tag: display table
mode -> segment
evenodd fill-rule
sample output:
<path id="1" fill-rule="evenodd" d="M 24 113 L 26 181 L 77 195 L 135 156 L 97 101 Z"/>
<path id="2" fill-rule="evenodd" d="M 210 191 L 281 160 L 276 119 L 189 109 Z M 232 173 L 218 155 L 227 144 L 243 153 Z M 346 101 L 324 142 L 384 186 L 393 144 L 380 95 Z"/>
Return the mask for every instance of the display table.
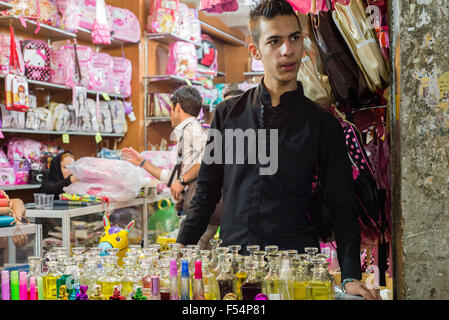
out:
<path id="1" fill-rule="evenodd" d="M 111 202 L 108 208 L 106 203 L 93 205 L 82 207 L 54 206 L 53 210 L 35 209 L 34 204 L 26 204 L 26 217 L 33 219 L 33 218 L 50 219 L 61 219 L 62 225 L 62 246 L 67 249 L 67 254 L 70 255 L 71 235 L 71 223 L 73 218 L 91 215 L 105 212 L 107 210 L 111 213 L 115 210 L 124 208 L 140 206 L 143 206 L 142 215 L 142 225 L 147 226 L 147 219 L 148 199 L 145 197 L 139 198 L 126 202 Z M 142 231 L 142 237 L 145 247 L 147 244 L 147 228 L 143 226 Z"/>
<path id="2" fill-rule="evenodd" d="M 7 246 L 8 250 L 8 262 L 11 266 L 17 263 L 16 256 L 16 246 L 12 238 L 12 237 L 16 236 L 29 235 L 35 234 L 34 247 L 34 256 L 42 257 L 42 229 L 41 225 L 35 224 L 24 224 L 16 226 L 0 228 L 0 238 L 8 238 L 8 242 Z"/>

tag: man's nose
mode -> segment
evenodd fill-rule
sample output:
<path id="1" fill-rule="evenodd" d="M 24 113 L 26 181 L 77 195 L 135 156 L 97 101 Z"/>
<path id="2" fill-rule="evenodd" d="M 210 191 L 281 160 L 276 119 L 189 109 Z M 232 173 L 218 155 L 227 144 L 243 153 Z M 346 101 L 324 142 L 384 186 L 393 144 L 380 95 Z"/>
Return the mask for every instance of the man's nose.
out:
<path id="1" fill-rule="evenodd" d="M 281 55 L 284 56 L 291 56 L 293 53 L 293 45 L 289 42 L 291 41 L 286 41 L 282 44 L 281 49 Z"/>

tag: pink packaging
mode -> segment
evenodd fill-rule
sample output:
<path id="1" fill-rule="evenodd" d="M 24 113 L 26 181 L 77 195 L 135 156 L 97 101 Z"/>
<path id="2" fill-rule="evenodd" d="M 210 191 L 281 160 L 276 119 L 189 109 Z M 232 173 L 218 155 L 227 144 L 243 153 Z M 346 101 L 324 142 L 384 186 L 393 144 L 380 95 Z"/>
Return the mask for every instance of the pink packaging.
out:
<path id="1" fill-rule="evenodd" d="M 21 160 L 25 159 L 31 163 L 40 161 L 42 153 L 42 145 L 40 142 L 29 139 L 15 138 L 11 138 L 7 144 L 7 156 L 11 163 L 15 160 Z"/>
<path id="2" fill-rule="evenodd" d="M 152 0 L 151 5 L 147 23 L 147 28 L 148 32 L 153 33 L 162 33 L 166 32 L 171 33 L 178 33 L 178 21 L 179 19 L 178 14 L 179 4 L 179 0 Z"/>
<path id="3" fill-rule="evenodd" d="M 264 72 L 264 67 L 261 60 L 257 60 L 253 58 L 252 57 L 251 69 L 252 71 L 257 72 Z"/>
<path id="4" fill-rule="evenodd" d="M 59 21 L 60 21 L 58 13 L 56 4 L 56 0 L 39 0 L 39 6 L 40 16 L 38 19 L 39 22 L 48 25 L 52 26 L 56 26 L 59 25 Z"/>
<path id="5" fill-rule="evenodd" d="M 50 81 L 51 66 L 50 61 L 49 45 L 45 41 L 41 40 L 21 40 L 21 46 L 25 68 L 25 75 L 28 79 L 33 80 L 48 82 Z"/>
<path id="6" fill-rule="evenodd" d="M 74 85 L 75 70 L 75 66 L 74 61 L 69 51 L 62 49 L 56 50 L 50 49 L 51 65 L 51 82 L 54 83 L 70 86 Z"/>
<path id="7" fill-rule="evenodd" d="M 0 186 L 13 185 L 15 184 L 15 176 L 14 169 L 12 168 L 0 168 Z"/>
<path id="8" fill-rule="evenodd" d="M 5 32 L 0 32 L 0 75 L 6 75 L 9 73 L 10 51 L 10 34 Z M 15 73 L 22 75 L 24 75 L 25 70 L 24 65 L 22 53 L 20 49 L 20 43 L 16 38 L 16 42 L 17 54 L 19 59 L 19 63 L 20 69 Z"/>
<path id="9" fill-rule="evenodd" d="M 145 160 L 149 161 L 156 166 L 163 169 L 169 170 L 173 170 L 177 160 L 177 155 L 176 151 L 145 151 L 141 153 Z M 169 193 L 170 189 L 165 185 L 145 171 L 147 176 L 150 177 L 151 181 L 153 184 L 157 183 L 157 191 L 160 195 L 160 193 Z"/>
<path id="10" fill-rule="evenodd" d="M 181 42 L 183 41 L 178 41 L 170 44 L 169 49 L 169 56 L 166 69 L 166 73 L 170 75 L 174 75 L 191 79 L 194 79 L 196 75 L 197 65 L 197 58 L 195 46 L 191 43 Z"/>
<path id="11" fill-rule="evenodd" d="M 132 66 L 131 61 L 125 58 L 119 57 L 112 57 L 113 63 L 113 67 L 112 88 L 111 93 L 121 95 L 127 97 L 131 96 L 131 86 L 132 70 Z"/>
<path id="12" fill-rule="evenodd" d="M 128 9 L 115 7 L 108 5 L 109 17 L 109 22 L 112 28 L 111 30 L 114 39 L 120 40 L 122 41 L 135 43 L 139 42 L 141 34 L 141 30 L 140 23 L 136 15 Z"/>
<path id="13" fill-rule="evenodd" d="M 70 32 L 77 32 L 79 27 L 81 16 L 81 9 L 80 4 L 78 0 L 56 0 L 57 7 L 60 18 L 60 22 L 59 27 Z"/>
<path id="14" fill-rule="evenodd" d="M 92 87 L 90 82 L 93 65 L 93 52 L 91 48 L 87 46 L 83 46 L 77 45 L 77 49 L 78 59 L 80 66 L 81 74 L 82 78 L 79 85 L 88 88 Z M 69 51 L 71 55 L 73 60 L 75 61 L 75 53 L 73 45 L 67 45 L 61 48 Z M 76 83 L 75 79 L 72 80 Z"/>
<path id="15" fill-rule="evenodd" d="M 112 91 L 111 87 L 113 83 L 113 61 L 112 57 L 108 54 L 104 53 L 94 53 L 92 61 L 92 69 L 89 89 L 101 92 L 107 93 Z"/>
<path id="16" fill-rule="evenodd" d="M 0 168 L 10 168 L 10 164 L 9 160 L 6 155 L 3 151 L 4 150 L 0 150 Z"/>

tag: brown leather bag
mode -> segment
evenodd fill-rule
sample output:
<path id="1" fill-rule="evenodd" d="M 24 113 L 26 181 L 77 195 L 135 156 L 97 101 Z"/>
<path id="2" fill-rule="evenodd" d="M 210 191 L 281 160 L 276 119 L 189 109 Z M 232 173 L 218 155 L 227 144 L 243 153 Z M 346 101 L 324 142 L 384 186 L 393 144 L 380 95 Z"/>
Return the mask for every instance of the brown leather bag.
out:
<path id="1" fill-rule="evenodd" d="M 332 6 L 329 0 L 325 0 L 329 11 L 319 11 L 318 14 L 309 13 L 311 19 L 312 27 L 322 60 L 326 68 L 327 73 L 329 77 L 333 93 L 338 104 L 337 106 L 340 111 L 346 112 L 350 112 L 354 109 L 358 109 L 376 102 L 377 96 L 371 92 L 360 69 L 359 68 L 346 43 L 336 26 L 333 20 L 332 13 Z"/>

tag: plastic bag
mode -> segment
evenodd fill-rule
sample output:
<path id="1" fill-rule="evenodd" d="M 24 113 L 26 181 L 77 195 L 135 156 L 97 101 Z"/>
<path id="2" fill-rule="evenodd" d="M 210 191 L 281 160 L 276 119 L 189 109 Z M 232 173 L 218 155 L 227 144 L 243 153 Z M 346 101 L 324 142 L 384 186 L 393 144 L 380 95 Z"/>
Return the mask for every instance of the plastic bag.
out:
<path id="1" fill-rule="evenodd" d="M 137 196 L 142 187 L 149 184 L 150 180 L 146 175 L 146 171 L 143 169 L 123 160 L 116 160 L 88 157 L 84 157 L 66 167 L 82 182 L 77 182 L 68 187 L 65 191 L 69 193 L 85 194 L 106 196 L 115 201 L 122 201 L 131 200 Z"/>

